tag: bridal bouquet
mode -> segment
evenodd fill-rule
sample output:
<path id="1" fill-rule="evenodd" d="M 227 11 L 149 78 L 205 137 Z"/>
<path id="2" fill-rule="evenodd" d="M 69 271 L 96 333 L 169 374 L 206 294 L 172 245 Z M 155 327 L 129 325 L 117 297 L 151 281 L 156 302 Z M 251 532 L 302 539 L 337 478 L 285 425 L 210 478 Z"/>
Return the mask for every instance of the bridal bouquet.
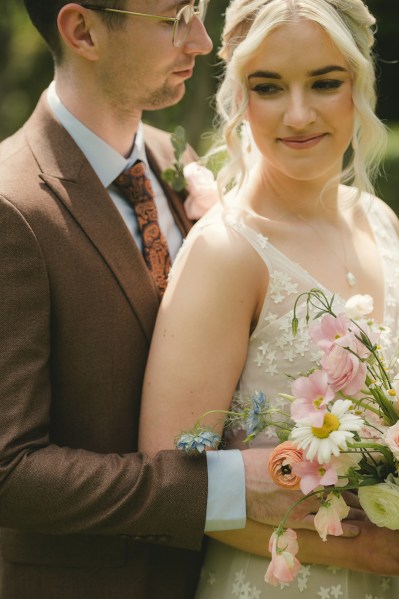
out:
<path id="1" fill-rule="evenodd" d="M 311 495 L 318 496 L 321 505 L 314 519 L 315 528 L 324 542 L 328 535 L 339 535 L 343 533 L 341 522 L 350 512 L 342 496 L 343 491 L 357 491 L 360 503 L 372 523 L 399 530 L 399 411 L 390 365 L 386 364 L 380 342 L 381 327 L 365 317 L 372 311 L 372 298 L 368 296 L 355 296 L 347 302 L 345 312 L 336 314 L 333 309 L 334 297 L 330 299 L 319 289 L 313 289 L 297 298 L 294 308 L 292 328 L 294 336 L 298 327 L 297 304 L 306 297 L 306 320 L 309 324 L 311 312 L 315 322 L 309 326 L 309 335 L 321 351 L 321 359 L 312 369 L 292 381 L 292 395 L 283 395 L 291 404 L 289 423 L 277 419 L 263 392 L 258 391 L 251 397 L 239 397 L 239 408 L 227 414 L 227 424 L 240 420 L 245 422 L 248 441 L 272 424 L 278 429 L 281 442 L 271 454 L 268 465 L 269 473 L 276 484 L 283 488 L 302 491 L 303 497 L 293 504 L 270 538 L 269 547 L 272 557 L 265 576 L 265 581 L 275 585 L 293 580 L 301 567 L 295 555 L 299 551 L 295 530 L 284 528 L 287 518 L 296 505 Z M 212 431 L 198 423 L 192 431 L 181 436 L 176 445 L 181 449 L 202 451 L 207 446 L 216 447 L 221 439 Z"/>
<path id="2" fill-rule="evenodd" d="M 355 296 L 346 303 L 346 312 L 337 314 L 333 310 L 334 296 L 330 301 L 321 290 L 314 289 L 307 293 L 307 321 L 309 321 L 309 306 L 315 310 L 318 323 L 310 328 L 310 336 L 320 349 L 323 356 L 314 368 L 292 382 L 292 395 L 285 397 L 291 401 L 291 425 L 287 440 L 276 447 L 269 460 L 269 472 L 275 483 L 283 488 L 300 489 L 306 498 L 310 493 L 319 497 L 320 507 L 314 519 L 315 528 L 324 542 L 328 535 L 342 535 L 341 520 L 348 515 L 349 509 L 342 496 L 343 490 L 357 490 L 360 503 L 372 523 L 394 529 L 399 529 L 399 416 L 395 389 L 389 365 L 385 363 L 380 341 L 381 329 L 373 322 L 364 318 L 372 309 L 372 299 L 368 296 Z M 287 515 L 271 537 L 269 546 L 272 558 L 264 579 L 272 584 L 292 581 L 301 565 L 295 556 L 298 550 L 295 531 L 283 529 Z M 296 301 L 292 325 L 294 335 L 298 325 L 296 309 L 301 296 Z"/>

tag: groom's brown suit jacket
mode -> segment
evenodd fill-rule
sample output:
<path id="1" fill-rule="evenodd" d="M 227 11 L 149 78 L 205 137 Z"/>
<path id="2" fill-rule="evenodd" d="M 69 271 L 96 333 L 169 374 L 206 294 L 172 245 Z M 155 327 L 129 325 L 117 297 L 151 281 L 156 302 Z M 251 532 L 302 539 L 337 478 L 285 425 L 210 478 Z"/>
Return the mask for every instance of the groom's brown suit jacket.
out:
<path id="1" fill-rule="evenodd" d="M 151 460 L 137 453 L 138 418 L 143 374 L 159 301 L 157 292 L 138 249 L 114 204 L 82 153 L 62 126 L 53 118 L 43 97 L 31 118 L 20 131 L 0 145 L 0 453 L 1 599 L 187 599 L 193 596 L 200 563 L 200 554 L 206 509 L 207 479 L 205 458 L 188 457 L 174 451 L 162 452 Z M 150 165 L 157 172 L 172 163 L 173 157 L 168 135 L 148 127 L 145 134 Z M 165 189 L 173 214 L 184 235 L 190 226 L 180 198 L 172 190 Z"/>

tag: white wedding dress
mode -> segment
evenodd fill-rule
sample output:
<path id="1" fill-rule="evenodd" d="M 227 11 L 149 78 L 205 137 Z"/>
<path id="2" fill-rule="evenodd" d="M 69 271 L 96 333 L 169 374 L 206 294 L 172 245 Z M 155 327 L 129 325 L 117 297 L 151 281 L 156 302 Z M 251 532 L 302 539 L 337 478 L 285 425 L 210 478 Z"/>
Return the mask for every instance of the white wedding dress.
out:
<path id="1" fill-rule="evenodd" d="M 287 375 L 297 376 L 308 369 L 319 357 L 318 350 L 310 341 L 304 321 L 304 304 L 299 312 L 300 327 L 296 337 L 292 337 L 291 326 L 293 305 L 299 294 L 315 287 L 325 289 L 311 275 L 275 248 L 267 238 L 249 226 L 253 219 L 246 211 L 226 212 L 203 218 L 195 227 L 193 233 L 207 226 L 209 222 L 222 219 L 248 241 L 265 262 L 269 271 L 270 281 L 268 290 L 257 326 L 249 340 L 246 362 L 240 381 L 239 390 L 251 392 L 263 389 L 272 405 L 282 407 L 288 414 L 289 408 L 279 396 L 281 392 L 290 393 L 290 380 Z M 308 599 L 399 599 L 399 578 L 369 575 L 340 568 L 303 564 L 297 578 L 289 585 L 284 584 L 274 587 L 264 582 L 264 574 L 270 561 L 232 548 L 209 538 L 209 543 L 197 592 L 196 599 L 223 599 L 227 598 L 250 599 L 297 599 L 301 597 Z M 362 202 L 375 237 L 383 268 L 385 287 L 385 302 L 384 323 L 388 332 L 383 342 L 386 357 L 396 355 L 399 326 L 399 245 L 398 238 L 384 210 L 376 203 L 370 204 L 369 198 L 363 198 Z M 268 430 L 256 436 L 250 447 L 269 447 L 277 444 L 278 440 L 273 430 Z M 227 446 L 237 446 L 237 440 L 243 433 L 236 429 L 227 436 Z M 343 301 L 336 297 L 334 304 L 336 311 L 343 307 Z M 334 291 L 332 286 L 326 293 L 331 296 Z M 269 539 L 265 538 L 266 546 Z"/>

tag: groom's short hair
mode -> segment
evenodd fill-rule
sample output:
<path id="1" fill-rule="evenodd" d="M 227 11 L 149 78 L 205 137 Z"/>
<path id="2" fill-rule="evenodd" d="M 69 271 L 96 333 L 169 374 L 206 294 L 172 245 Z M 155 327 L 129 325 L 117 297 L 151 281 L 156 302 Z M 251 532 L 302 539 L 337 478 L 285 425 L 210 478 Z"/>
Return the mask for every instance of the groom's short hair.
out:
<path id="1" fill-rule="evenodd" d="M 24 0 L 25 7 L 32 22 L 49 47 L 56 61 L 60 60 L 62 56 L 62 51 L 57 24 L 58 13 L 64 5 L 68 4 L 72 0 Z M 121 9 L 125 8 L 126 0 L 86 0 L 88 3 L 106 7 L 111 7 Z M 124 16 L 100 12 L 101 18 L 111 27 L 116 23 L 120 23 Z M 85 0 L 76 0 L 75 4 L 84 4 Z"/>

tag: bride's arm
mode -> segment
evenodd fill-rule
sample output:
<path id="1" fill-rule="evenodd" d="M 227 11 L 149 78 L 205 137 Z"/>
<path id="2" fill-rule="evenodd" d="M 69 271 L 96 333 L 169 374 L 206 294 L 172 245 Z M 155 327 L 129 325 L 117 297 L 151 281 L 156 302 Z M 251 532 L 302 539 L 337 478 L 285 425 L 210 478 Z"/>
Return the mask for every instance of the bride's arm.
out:
<path id="1" fill-rule="evenodd" d="M 163 449 L 174 448 L 174 438 L 182 431 L 191 429 L 197 419 L 208 410 L 227 410 L 245 362 L 251 326 L 262 306 L 267 284 L 267 270 L 256 252 L 236 232 L 212 225 L 192 243 L 177 263 L 160 309 L 155 329 L 144 382 L 139 441 L 140 450 L 152 455 Z M 267 466 L 268 449 L 250 449 L 242 451 L 245 467 L 247 495 L 247 514 L 275 526 L 300 492 L 280 491 L 267 477 Z M 312 514 L 318 509 L 318 502 L 313 498 L 300 504 L 288 525 L 298 528 L 314 528 Z M 219 414 L 206 419 L 221 433 L 224 417 Z M 263 531 L 259 543 L 267 543 Z M 226 537 L 225 542 L 230 543 L 230 537 Z"/>
<path id="2" fill-rule="evenodd" d="M 148 361 L 143 390 L 140 424 L 140 449 L 151 455 L 174 446 L 174 439 L 181 431 L 192 428 L 197 418 L 209 410 L 224 410 L 228 409 L 245 361 L 251 325 L 263 301 L 267 280 L 267 270 L 258 255 L 240 235 L 220 225 L 210 225 L 193 240 L 176 265 L 159 311 Z M 208 417 L 206 422 L 213 425 L 221 433 L 224 419 L 223 414 Z"/>
<path id="3" fill-rule="evenodd" d="M 299 549 L 297 556 L 301 563 L 308 563 L 339 567 L 386 576 L 399 576 L 399 532 L 377 527 L 366 521 L 360 522 L 356 521 L 356 526 L 360 529 L 360 533 L 357 537 L 349 538 L 328 536 L 328 542 L 323 542 L 317 533 L 310 530 L 297 530 Z M 241 530 L 234 530 L 221 533 L 215 532 L 209 534 L 212 538 L 244 551 L 264 557 L 271 557 L 268 548 L 268 541 L 273 531 L 273 527 L 247 519 L 246 527 Z"/>

